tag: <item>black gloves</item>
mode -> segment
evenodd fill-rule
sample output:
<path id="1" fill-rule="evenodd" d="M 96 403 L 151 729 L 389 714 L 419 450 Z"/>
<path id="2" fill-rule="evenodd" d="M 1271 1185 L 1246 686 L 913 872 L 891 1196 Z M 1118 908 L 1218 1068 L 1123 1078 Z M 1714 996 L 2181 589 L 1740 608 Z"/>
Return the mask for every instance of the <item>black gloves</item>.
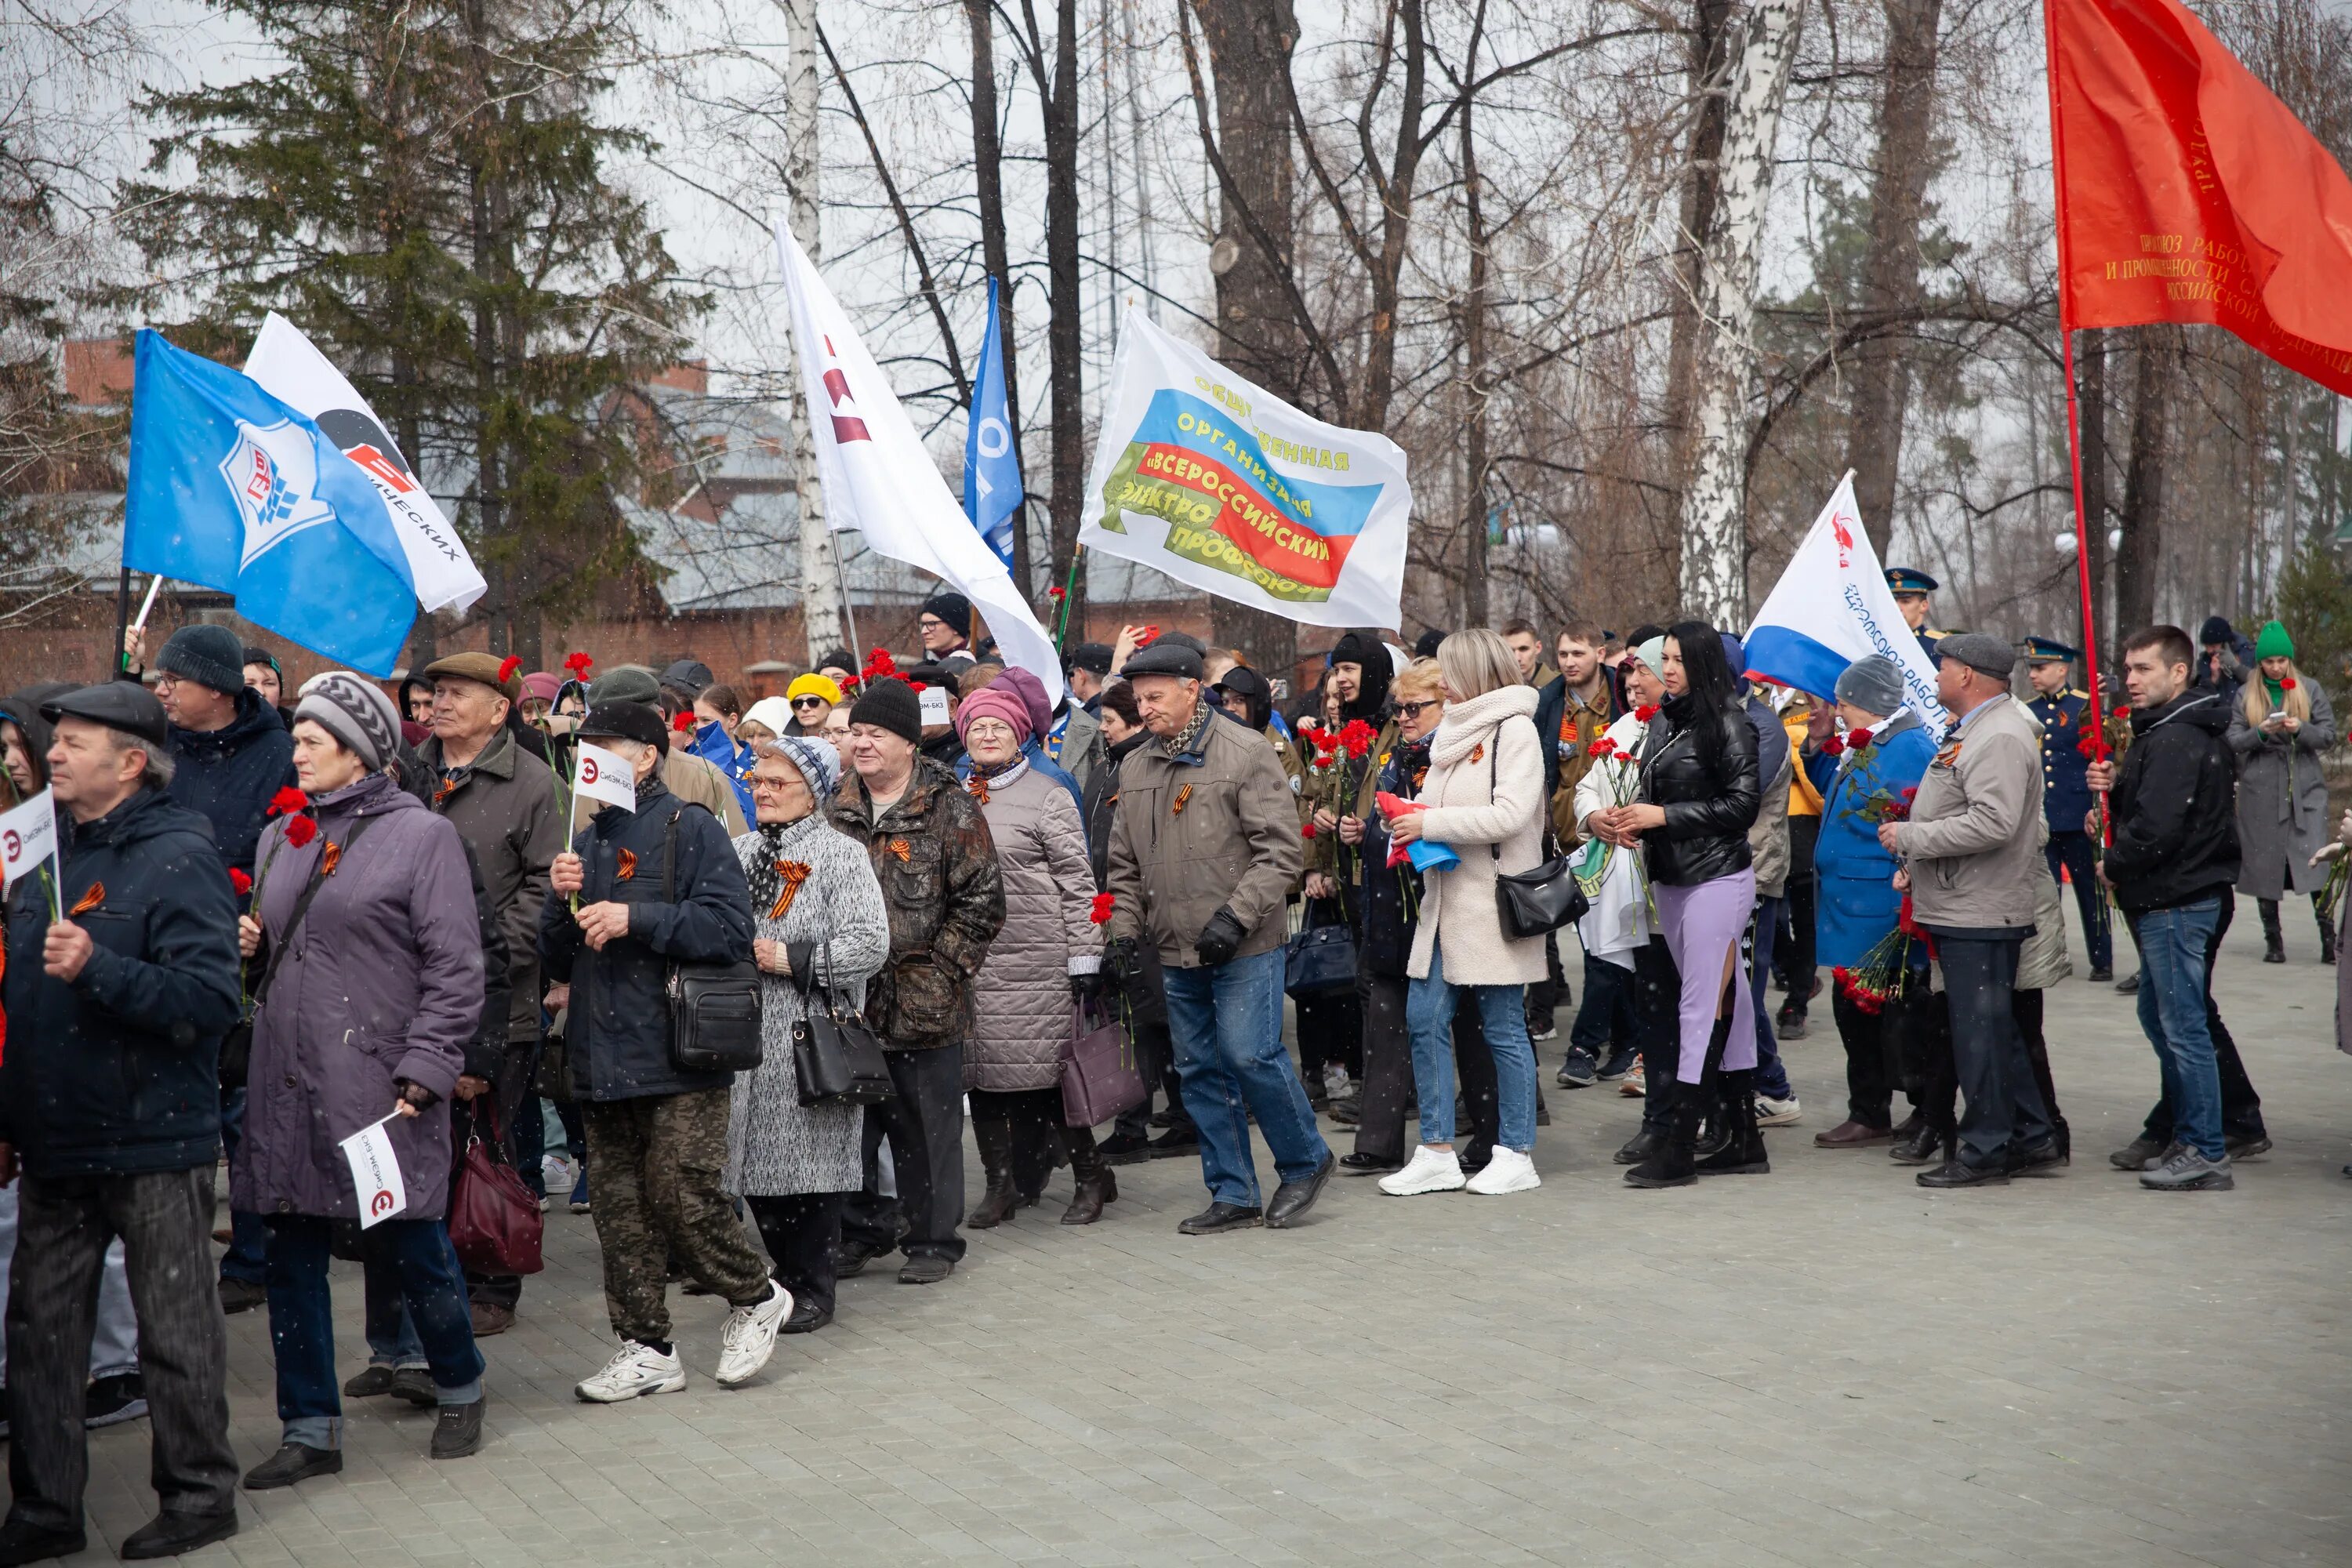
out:
<path id="1" fill-rule="evenodd" d="M 1092 973 L 1069 974 L 1068 979 L 1073 1001 L 1082 1005 L 1098 1001 L 1104 993 L 1106 977 L 1101 971 Z"/>
<path id="2" fill-rule="evenodd" d="M 440 1098 L 434 1090 L 424 1085 L 404 1079 L 395 1079 L 395 1087 L 403 1100 L 421 1110 L 430 1109 Z"/>
<path id="3" fill-rule="evenodd" d="M 789 971 L 793 983 L 803 991 L 808 990 L 813 983 L 816 943 L 806 941 L 787 942 L 786 951 Z"/>
<path id="4" fill-rule="evenodd" d="M 1198 955 L 1204 965 L 1222 965 L 1234 957 L 1247 935 L 1246 930 L 1228 907 L 1221 906 L 1197 938 L 1195 945 Z"/>
<path id="5" fill-rule="evenodd" d="M 1122 987 L 1139 976 L 1142 968 L 1139 956 L 1135 938 L 1120 937 L 1106 942 L 1102 961 L 1102 972 L 1112 984 Z"/>

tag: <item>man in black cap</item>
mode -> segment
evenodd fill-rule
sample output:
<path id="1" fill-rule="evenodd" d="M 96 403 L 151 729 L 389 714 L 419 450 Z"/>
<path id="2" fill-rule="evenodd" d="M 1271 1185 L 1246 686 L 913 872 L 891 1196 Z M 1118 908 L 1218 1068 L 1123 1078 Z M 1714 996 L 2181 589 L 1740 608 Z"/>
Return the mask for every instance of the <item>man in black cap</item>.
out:
<path id="1" fill-rule="evenodd" d="M 240 1015 L 236 900 L 205 819 L 166 794 L 173 772 L 163 705 L 137 685 L 116 681 L 59 694 L 40 709 L 57 729 L 47 757 L 51 795 L 63 818 L 61 919 L 51 920 L 42 876 L 21 879 L 7 904 L 5 1010 L 12 1027 L 0 1067 L 0 1183 L 22 1173 L 7 1324 L 13 1503 L 0 1534 L 0 1563 L 24 1563 L 84 1550 L 85 1384 L 103 1258 L 119 1236 L 141 1330 L 139 1356 L 152 1426 L 152 1472 L 162 1509 L 122 1543 L 125 1558 L 170 1556 L 236 1533 L 236 1460 L 228 1440 L 225 1322 L 212 1298 L 188 1283 L 207 1277 L 219 1142 L 218 1043 Z"/>
<path id="2" fill-rule="evenodd" d="M 213 842 L 225 869 L 251 874 L 257 840 L 271 801 L 280 789 L 295 787 L 292 739 L 277 711 L 245 682 L 243 645 L 226 627 L 199 622 L 173 632 L 155 658 L 155 692 L 170 722 L 168 745 L 174 764 L 168 789 L 174 803 L 196 812 L 211 824 Z M 220 1260 L 219 1289 L 223 1309 L 234 1314 L 263 1304 L 267 1232 L 257 1216 L 232 1211 L 232 1244 Z M 239 1156 L 245 1093 L 241 1087 L 223 1095 L 223 1134 L 231 1163 Z"/>
<path id="3" fill-rule="evenodd" d="M 969 599 L 959 592 L 944 591 L 925 600 L 919 614 L 918 634 L 929 660 L 942 660 L 951 654 L 970 651 L 972 614 Z"/>
<path id="4" fill-rule="evenodd" d="M 1105 968 L 1123 984 L 1137 972 L 1136 946 L 1150 941 L 1159 952 L 1185 1105 L 1197 1123 L 1210 1206 L 1179 1225 L 1185 1235 L 1297 1224 L 1315 1202 L 1336 1164 L 1282 1046 L 1281 1025 L 1287 897 L 1298 876 L 1301 843 L 1295 800 L 1270 750 L 1238 726 L 1219 721 L 1202 698 L 1199 653 L 1164 641 L 1134 654 L 1124 667 L 1145 727 L 1155 738 L 1125 759 L 1106 871 L 1113 901 Z M 1263 1205 L 1247 1126 L 1254 1115 L 1274 1157 L 1282 1185 Z"/>
<path id="5" fill-rule="evenodd" d="M 1066 661 L 1067 684 L 1072 700 L 1083 705 L 1090 715 L 1099 718 L 1099 694 L 1111 677 L 1113 650 L 1110 645 L 1099 642 L 1086 642 L 1078 645 L 1070 652 Z"/>
<path id="6" fill-rule="evenodd" d="M 2081 747 L 2086 727 L 2099 721 L 2086 691 L 2071 685 L 2072 664 L 2077 651 L 2054 638 L 2035 635 L 2024 639 L 2024 657 L 2035 695 L 2026 705 L 2042 725 L 2045 816 L 2049 836 L 2045 852 L 2053 879 L 2069 875 L 2074 884 L 2094 983 L 2112 981 L 2112 940 L 2105 893 L 2097 873 L 2095 847 L 2084 822 L 2094 802 L 2085 780 L 2090 759 Z"/>
<path id="7" fill-rule="evenodd" d="M 2234 629 L 2230 620 L 2215 615 L 2203 621 L 2200 632 L 2200 656 L 2194 671 L 2194 686 L 2214 692 L 2225 700 L 2234 698 L 2247 675 L 2259 662 L 2252 640 Z"/>

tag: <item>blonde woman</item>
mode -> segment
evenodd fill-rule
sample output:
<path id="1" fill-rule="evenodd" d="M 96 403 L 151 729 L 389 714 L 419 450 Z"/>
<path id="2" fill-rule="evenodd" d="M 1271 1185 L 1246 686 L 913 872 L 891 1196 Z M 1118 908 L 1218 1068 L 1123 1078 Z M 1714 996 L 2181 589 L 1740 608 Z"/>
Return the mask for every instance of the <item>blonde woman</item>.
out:
<path id="1" fill-rule="evenodd" d="M 1449 703 L 1431 743 L 1431 766 L 1419 795 L 1420 810 L 1402 813 L 1388 827 L 1392 840 L 1406 845 L 1425 838 L 1454 848 L 1459 863 L 1426 872 L 1408 973 L 1407 1016 L 1421 1120 L 1421 1144 L 1408 1166 L 1381 1181 L 1383 1191 L 1398 1196 L 1464 1188 L 1494 1196 L 1539 1185 L 1530 1157 L 1535 1136 L 1536 1063 L 1523 1012 L 1524 988 L 1548 973 L 1543 938 L 1515 940 L 1504 935 L 1495 893 L 1497 876 L 1533 869 L 1541 860 L 1545 796 L 1541 742 L 1532 723 L 1538 693 L 1523 682 L 1509 647 L 1493 629 L 1475 628 L 1447 637 L 1436 653 Z M 1496 1077 L 1500 1132 L 1488 1165 L 1465 1182 L 1453 1142 L 1455 1089 L 1450 1028 L 1462 991 L 1478 1009 Z"/>
<path id="2" fill-rule="evenodd" d="M 2256 897 L 2264 931 L 2264 963 L 2284 963 L 2280 901 L 2288 890 L 2309 893 L 2318 916 L 2322 963 L 2336 962 L 2335 933 L 2318 905 L 2327 869 L 2310 861 L 2327 841 L 2328 793 L 2321 759 L 2336 740 L 2332 709 L 2325 693 L 2294 665 L 2294 644 L 2281 622 L 2266 622 L 2257 639 L 2258 671 L 2243 683 L 2226 738 L 2238 761 L 2237 819 L 2242 858 L 2237 891 Z"/>

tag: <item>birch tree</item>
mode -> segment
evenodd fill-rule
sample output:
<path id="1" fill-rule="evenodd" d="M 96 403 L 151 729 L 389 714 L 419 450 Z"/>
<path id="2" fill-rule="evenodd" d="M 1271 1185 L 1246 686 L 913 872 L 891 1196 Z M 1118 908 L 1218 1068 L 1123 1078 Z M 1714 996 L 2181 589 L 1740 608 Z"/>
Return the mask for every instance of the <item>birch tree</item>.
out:
<path id="1" fill-rule="evenodd" d="M 1750 12 L 1736 74 L 1725 89 L 1729 94 L 1717 182 L 1715 219 L 1700 257 L 1698 308 L 1700 349 L 1696 358 L 1696 395 L 1690 471 L 1682 509 L 1680 595 L 1684 612 L 1724 626 L 1744 624 L 1747 613 L 1745 473 L 1748 439 L 1748 396 L 1757 362 L 1753 332 L 1759 248 L 1769 190 L 1780 110 L 1799 32 L 1801 0 L 1758 0 Z"/>

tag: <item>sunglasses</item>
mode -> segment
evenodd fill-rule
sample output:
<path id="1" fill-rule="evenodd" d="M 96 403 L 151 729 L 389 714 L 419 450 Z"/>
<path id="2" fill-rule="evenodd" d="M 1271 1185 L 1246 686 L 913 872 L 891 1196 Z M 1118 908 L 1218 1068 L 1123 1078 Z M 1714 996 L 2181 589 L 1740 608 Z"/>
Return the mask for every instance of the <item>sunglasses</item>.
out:
<path id="1" fill-rule="evenodd" d="M 821 697 L 810 696 L 792 700 L 791 705 L 794 708 L 826 706 L 826 700 Z"/>
<path id="2" fill-rule="evenodd" d="M 1395 712 L 1403 717 L 1417 718 L 1425 709 L 1444 706 L 1444 699 L 1433 699 L 1415 701 L 1399 701 L 1394 704 Z"/>

